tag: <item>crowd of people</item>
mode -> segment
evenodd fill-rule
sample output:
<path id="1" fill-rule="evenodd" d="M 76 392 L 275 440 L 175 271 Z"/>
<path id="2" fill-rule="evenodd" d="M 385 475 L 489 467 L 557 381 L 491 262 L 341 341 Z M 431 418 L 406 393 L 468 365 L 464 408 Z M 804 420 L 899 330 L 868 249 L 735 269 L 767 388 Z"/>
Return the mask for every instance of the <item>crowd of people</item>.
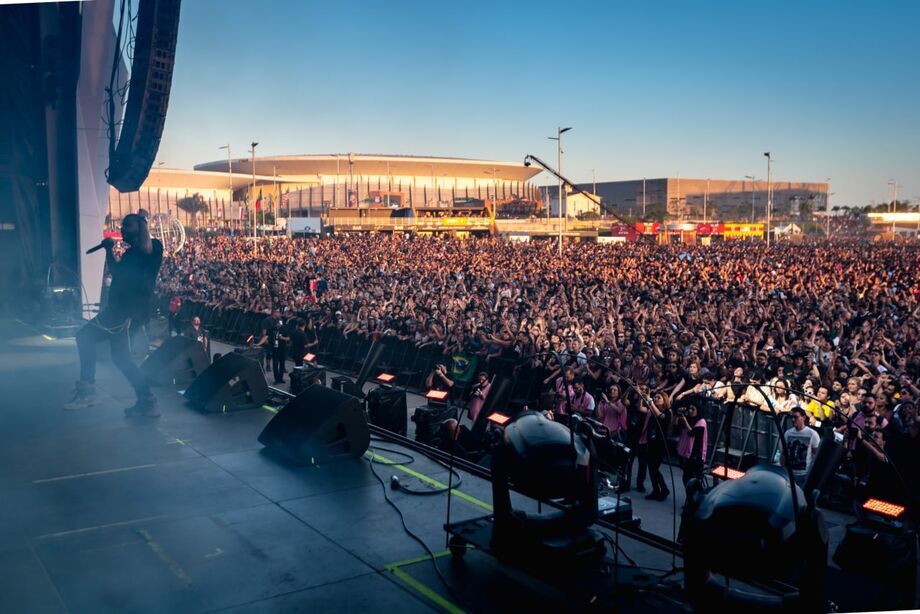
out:
<path id="1" fill-rule="evenodd" d="M 490 374 L 500 362 L 515 364 L 536 376 L 540 391 L 555 393 L 554 413 L 590 413 L 640 452 L 636 487 L 642 488 L 648 471 L 654 499 L 668 496 L 659 472 L 662 432 L 681 432 L 679 451 L 689 475 L 698 474 L 705 449 L 696 400 L 707 397 L 800 414 L 787 436 L 795 476 L 804 476 L 814 456 L 811 436 L 795 436 L 808 427 L 846 441 L 854 484 L 894 491 L 893 480 L 918 492 L 918 477 L 903 468 L 917 466 L 920 359 L 920 247 L 847 241 L 766 245 L 756 242 L 726 242 L 708 246 L 629 244 L 566 243 L 560 256 L 555 243 L 372 234 L 313 239 L 259 239 L 224 236 L 189 239 L 184 250 L 164 260 L 159 283 L 162 295 L 254 312 L 280 311 L 281 319 L 300 317 L 347 335 L 397 339 L 423 347 L 435 346 L 446 358 L 460 351 L 478 357 L 480 368 Z M 892 479 L 891 460 L 902 471 Z"/>

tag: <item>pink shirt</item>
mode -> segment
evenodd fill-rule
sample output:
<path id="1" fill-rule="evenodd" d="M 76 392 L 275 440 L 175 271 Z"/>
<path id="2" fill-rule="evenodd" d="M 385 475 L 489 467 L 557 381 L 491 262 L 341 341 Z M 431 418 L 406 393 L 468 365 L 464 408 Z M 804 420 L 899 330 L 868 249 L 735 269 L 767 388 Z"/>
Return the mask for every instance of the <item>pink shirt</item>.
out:
<path id="1" fill-rule="evenodd" d="M 576 393 L 571 399 L 571 403 L 573 411 L 579 413 L 592 415 L 594 414 L 595 402 L 593 396 L 585 391 L 580 397 Z"/>
<path id="2" fill-rule="evenodd" d="M 572 384 L 564 385 L 564 377 L 558 377 L 555 383 L 555 391 L 557 398 L 555 409 L 555 413 L 565 415 L 567 412 L 568 399 L 570 398 L 574 400 L 575 392 Z"/>
<path id="3" fill-rule="evenodd" d="M 678 455 L 685 459 L 690 458 L 692 451 L 694 441 L 690 434 L 692 432 L 684 429 L 680 432 L 677 448 Z M 702 446 L 702 458 L 705 460 L 707 456 L 708 440 L 706 429 L 706 421 L 701 416 L 695 423 L 691 424 L 691 428 L 699 427 L 703 427 Z"/>
<path id="4" fill-rule="evenodd" d="M 612 403 L 601 400 L 598 406 L 598 411 L 600 419 L 612 434 L 627 429 L 627 411 L 621 400 L 619 399 Z"/>
<path id="5" fill-rule="evenodd" d="M 490 388 L 490 384 L 488 383 L 482 387 L 479 393 L 472 396 L 468 407 L 471 420 L 475 422 L 476 419 L 483 405 Z"/>

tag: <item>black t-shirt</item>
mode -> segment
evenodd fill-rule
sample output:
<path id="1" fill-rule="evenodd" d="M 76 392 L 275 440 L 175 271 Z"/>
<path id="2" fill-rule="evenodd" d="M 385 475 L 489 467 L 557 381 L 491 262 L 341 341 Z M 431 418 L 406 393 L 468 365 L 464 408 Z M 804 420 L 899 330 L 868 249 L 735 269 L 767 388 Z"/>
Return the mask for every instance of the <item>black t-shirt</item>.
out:
<path id="1" fill-rule="evenodd" d="M 292 355 L 295 360 L 300 360 L 306 353 L 307 336 L 305 332 L 298 329 L 295 329 L 291 334 L 291 339 Z"/>
<path id="2" fill-rule="evenodd" d="M 276 348 L 284 347 L 285 342 L 278 338 L 279 334 L 287 336 L 283 327 L 283 322 L 280 318 L 276 320 L 272 317 L 268 317 L 263 320 L 261 327 L 260 334 L 261 336 L 261 330 L 265 330 L 269 341 L 265 347 L 269 350 Z"/>
<path id="3" fill-rule="evenodd" d="M 109 267 L 112 278 L 106 310 L 117 318 L 130 318 L 137 322 L 146 322 L 149 318 L 150 308 L 157 275 L 162 262 L 163 246 L 159 240 L 152 239 L 153 248 L 151 254 L 145 254 L 138 249 L 131 247 L 124 253 L 119 262 Z"/>
<path id="4" fill-rule="evenodd" d="M 207 331 L 202 327 L 196 330 L 190 325 L 185 331 L 184 336 L 194 339 L 204 344 L 204 340 L 208 337 Z"/>

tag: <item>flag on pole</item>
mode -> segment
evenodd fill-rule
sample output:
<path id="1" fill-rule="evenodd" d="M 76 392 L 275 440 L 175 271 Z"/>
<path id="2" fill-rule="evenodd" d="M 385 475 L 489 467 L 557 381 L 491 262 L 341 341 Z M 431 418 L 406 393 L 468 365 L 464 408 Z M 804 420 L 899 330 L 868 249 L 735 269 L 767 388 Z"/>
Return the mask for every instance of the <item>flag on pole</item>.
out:
<path id="1" fill-rule="evenodd" d="M 261 210 L 263 194 L 262 196 L 262 189 L 260 186 L 259 194 L 257 199 L 255 203 L 255 211 L 257 212 Z"/>

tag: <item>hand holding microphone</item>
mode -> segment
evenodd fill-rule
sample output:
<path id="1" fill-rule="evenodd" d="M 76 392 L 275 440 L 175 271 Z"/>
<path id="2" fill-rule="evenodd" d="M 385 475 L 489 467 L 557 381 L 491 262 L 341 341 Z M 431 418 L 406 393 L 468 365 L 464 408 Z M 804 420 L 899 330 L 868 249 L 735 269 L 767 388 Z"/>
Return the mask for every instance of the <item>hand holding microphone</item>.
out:
<path id="1" fill-rule="evenodd" d="M 101 249 L 111 250 L 115 245 L 114 239 L 110 238 L 104 238 L 98 245 L 93 247 L 85 252 L 88 255 L 93 253 Z"/>

